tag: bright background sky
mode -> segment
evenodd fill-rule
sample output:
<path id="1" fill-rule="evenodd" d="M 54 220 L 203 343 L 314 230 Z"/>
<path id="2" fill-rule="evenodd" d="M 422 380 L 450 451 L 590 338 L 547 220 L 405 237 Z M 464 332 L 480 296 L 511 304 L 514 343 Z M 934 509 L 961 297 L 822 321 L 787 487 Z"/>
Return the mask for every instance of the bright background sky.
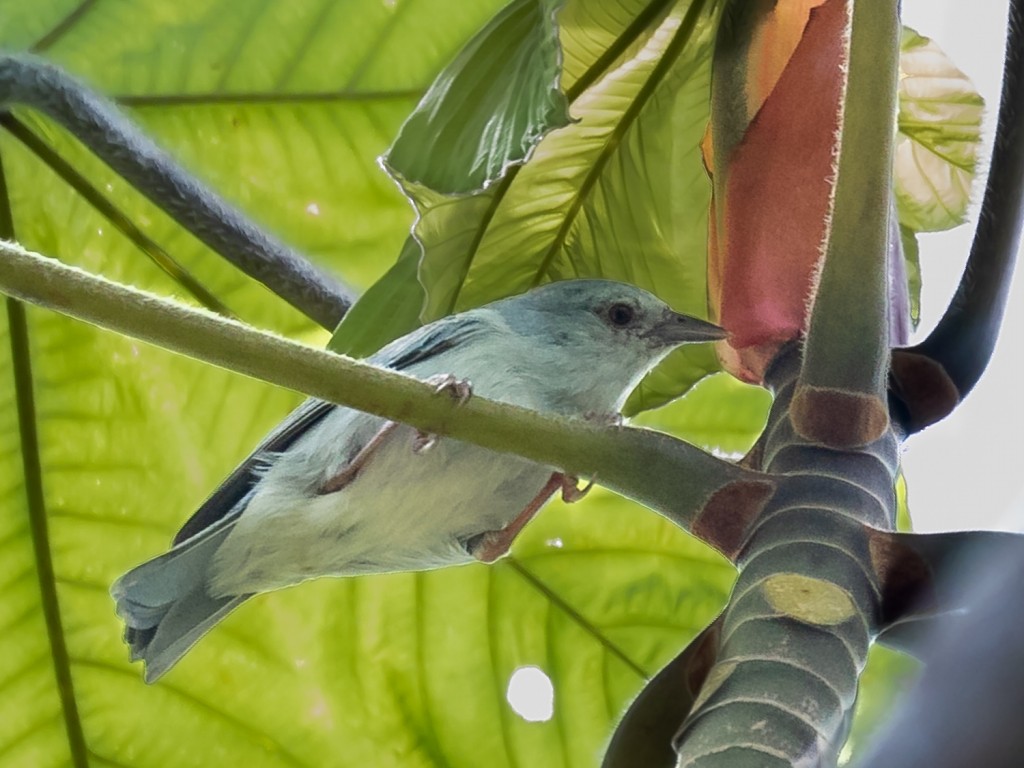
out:
<path id="1" fill-rule="evenodd" d="M 1024 433 L 1024 283 L 1017 274 L 1011 289 L 1008 311 L 994 357 L 983 379 L 953 416 L 908 441 L 903 461 L 910 494 L 909 502 L 916 529 L 923 531 L 974 528 L 1002 528 L 1024 531 L 1024 446 L 1019 442 Z M 936 42 L 972 80 L 986 102 L 985 142 L 981 165 L 987 167 L 999 94 L 1007 8 L 1006 0 L 967 3 L 962 0 L 903 0 L 903 21 Z M 924 337 L 939 318 L 955 288 L 968 252 L 983 187 L 983 178 L 976 182 L 970 223 L 949 232 L 925 236 L 921 240 L 921 259 L 923 275 L 922 322 L 916 340 Z"/>

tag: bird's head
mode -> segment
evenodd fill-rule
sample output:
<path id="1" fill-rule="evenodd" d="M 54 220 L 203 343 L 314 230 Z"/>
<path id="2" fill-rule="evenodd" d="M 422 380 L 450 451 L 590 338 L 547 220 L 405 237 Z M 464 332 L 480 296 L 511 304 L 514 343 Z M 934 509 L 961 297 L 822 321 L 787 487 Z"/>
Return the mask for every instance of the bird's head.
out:
<path id="1" fill-rule="evenodd" d="M 552 283 L 492 305 L 512 329 L 532 340 L 541 355 L 548 354 L 559 361 L 558 367 L 581 381 L 597 379 L 622 390 L 617 400 L 621 401 L 642 377 L 674 348 L 686 343 L 715 341 L 726 337 L 728 333 L 712 323 L 673 311 L 665 302 L 647 291 L 628 284 L 608 280 L 580 279 Z"/>

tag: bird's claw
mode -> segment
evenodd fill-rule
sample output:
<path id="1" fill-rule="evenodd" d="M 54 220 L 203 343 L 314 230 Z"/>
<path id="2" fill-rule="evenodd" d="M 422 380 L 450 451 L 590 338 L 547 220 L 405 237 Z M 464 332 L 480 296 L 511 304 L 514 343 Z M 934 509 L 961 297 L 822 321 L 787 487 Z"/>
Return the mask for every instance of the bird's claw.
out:
<path id="1" fill-rule="evenodd" d="M 472 397 L 472 386 L 469 379 L 459 379 L 453 374 L 449 373 L 447 374 L 439 374 L 432 376 L 427 379 L 428 383 L 434 384 L 436 393 L 448 392 L 457 402 L 458 405 L 463 405 Z"/>
<path id="2" fill-rule="evenodd" d="M 415 455 L 420 455 L 429 451 L 437 444 L 439 438 L 436 434 L 419 431 L 416 432 L 413 438 L 412 450 Z"/>
<path id="3" fill-rule="evenodd" d="M 439 374 L 429 377 L 427 381 L 435 386 L 435 392 L 439 394 L 447 391 L 455 401 L 457 405 L 464 405 L 472 396 L 472 385 L 468 379 L 459 379 L 452 374 Z M 417 431 L 413 439 L 413 454 L 420 455 L 429 451 L 436 445 L 439 439 L 437 435 L 421 431 Z"/>
<path id="4" fill-rule="evenodd" d="M 573 475 L 555 472 L 543 488 L 517 517 L 503 529 L 488 531 L 473 537 L 466 544 L 467 552 L 480 562 L 491 563 L 498 559 L 508 552 L 513 542 L 520 532 L 552 494 L 560 489 L 562 498 L 565 503 L 573 503 L 580 500 L 588 494 L 594 483 L 592 478 L 582 489 L 577 486 L 579 479 Z"/>
<path id="5" fill-rule="evenodd" d="M 583 414 L 583 420 L 602 426 L 611 427 L 621 427 L 624 423 L 624 418 L 621 413 L 613 412 L 588 411 Z"/>
<path id="6" fill-rule="evenodd" d="M 581 488 L 577 486 L 579 478 L 573 475 L 564 474 L 561 479 L 561 497 L 564 502 L 568 504 L 578 502 L 586 496 L 594 485 L 594 480 L 592 477 L 587 484 Z"/>

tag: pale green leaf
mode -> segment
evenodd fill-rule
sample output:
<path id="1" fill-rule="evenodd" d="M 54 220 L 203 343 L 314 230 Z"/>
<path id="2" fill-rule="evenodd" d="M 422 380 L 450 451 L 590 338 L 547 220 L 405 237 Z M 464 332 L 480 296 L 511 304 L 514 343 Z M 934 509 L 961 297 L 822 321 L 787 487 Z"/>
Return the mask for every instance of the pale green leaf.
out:
<path id="1" fill-rule="evenodd" d="M 404 186 L 421 185 L 446 195 L 480 191 L 502 176 L 511 165 L 522 163 L 535 145 L 546 133 L 569 122 L 565 97 L 560 89 L 561 55 L 555 16 L 563 0 L 513 0 L 484 27 L 439 75 L 411 115 L 406 119 L 394 143 L 382 159 L 388 169 Z"/>
<path id="2" fill-rule="evenodd" d="M 676 4 L 671 0 L 567 0 L 558 18 L 563 51 L 562 85 L 568 93 L 582 90 L 581 86 L 590 84 L 595 73 L 602 75 L 624 58 L 631 58 L 647 40 L 659 21 Z M 640 30 L 634 39 L 628 32 L 632 29 Z"/>
<path id="3" fill-rule="evenodd" d="M 38 0 L 38 2 L 26 3 L 19 0 L 0 0 L 0 18 L 4 23 L 0 25 L 0 50 L 16 50 L 27 49 L 30 45 L 37 50 L 45 50 L 51 37 L 57 34 L 68 24 L 74 24 L 81 4 L 80 0 Z"/>
<path id="4" fill-rule="evenodd" d="M 900 224 L 914 231 L 935 231 L 947 229 L 963 222 L 966 214 L 980 141 L 983 100 L 967 77 L 958 70 L 935 43 L 905 27 L 901 44 L 898 127 L 895 149 L 895 191 Z"/>

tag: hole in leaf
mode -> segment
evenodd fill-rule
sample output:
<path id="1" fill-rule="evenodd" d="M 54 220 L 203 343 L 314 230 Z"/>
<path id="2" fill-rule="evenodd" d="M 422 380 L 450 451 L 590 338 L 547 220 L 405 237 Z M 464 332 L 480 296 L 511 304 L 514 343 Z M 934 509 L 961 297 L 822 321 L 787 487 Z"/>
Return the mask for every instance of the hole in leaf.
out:
<path id="1" fill-rule="evenodd" d="M 506 695 L 507 700 L 513 710 L 527 722 L 542 722 L 550 720 L 553 715 L 554 693 L 553 685 L 546 673 L 536 666 L 527 666 L 516 669 L 510 677 Z"/>

